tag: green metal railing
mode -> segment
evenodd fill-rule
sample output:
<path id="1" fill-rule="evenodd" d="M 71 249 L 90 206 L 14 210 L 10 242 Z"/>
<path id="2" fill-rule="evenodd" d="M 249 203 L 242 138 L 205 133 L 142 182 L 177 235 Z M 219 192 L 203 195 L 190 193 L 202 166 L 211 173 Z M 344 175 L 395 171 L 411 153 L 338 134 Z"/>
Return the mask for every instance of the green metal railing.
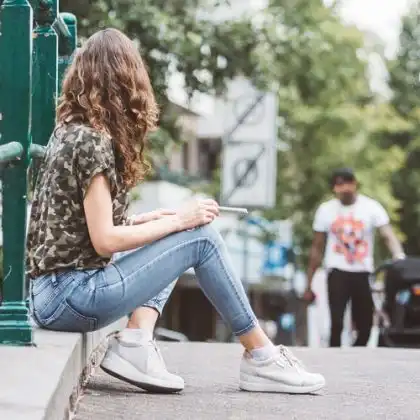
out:
<path id="1" fill-rule="evenodd" d="M 0 163 L 2 184 L 3 211 L 2 216 L 3 238 L 3 300 L 0 306 L 0 344 L 25 345 L 33 345 L 33 336 L 26 300 L 25 261 L 25 252 L 27 217 L 28 170 L 33 160 L 42 158 L 55 123 L 55 112 L 59 83 L 76 47 L 76 18 L 70 14 L 58 14 L 58 0 L 4 0 L 0 8 L 0 55 L 1 59 L 0 72 Z"/>

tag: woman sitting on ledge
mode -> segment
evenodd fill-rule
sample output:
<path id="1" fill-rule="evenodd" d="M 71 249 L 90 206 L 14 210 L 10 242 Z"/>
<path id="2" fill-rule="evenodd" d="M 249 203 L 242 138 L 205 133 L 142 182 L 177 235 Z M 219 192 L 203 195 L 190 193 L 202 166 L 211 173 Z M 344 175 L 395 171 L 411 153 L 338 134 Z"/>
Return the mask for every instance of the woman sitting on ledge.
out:
<path id="1" fill-rule="evenodd" d="M 153 339 L 154 326 L 179 276 L 193 266 L 200 287 L 245 348 L 240 369 L 240 388 L 248 391 L 302 393 L 317 391 L 325 385 L 325 379 L 319 374 L 309 373 L 287 348 L 274 346 L 259 326 L 221 237 L 210 224 L 219 215 L 218 204 L 212 200 L 191 201 L 176 211 L 162 210 L 127 218 L 128 190 L 142 180 L 148 167 L 144 157 L 147 133 L 155 128 L 158 120 L 158 110 L 149 78 L 141 57 L 133 43 L 122 33 L 111 28 L 95 33 L 76 54 L 63 82 L 62 93 L 57 110 L 57 125 L 48 144 L 46 155 L 40 170 L 32 207 L 27 247 L 27 269 L 30 279 L 30 300 L 31 314 L 39 326 L 55 331 L 87 332 L 102 328 L 131 313 L 127 327 L 112 339 L 101 366 L 109 374 L 149 391 L 172 392 L 184 389 L 184 379 L 168 372 Z"/>

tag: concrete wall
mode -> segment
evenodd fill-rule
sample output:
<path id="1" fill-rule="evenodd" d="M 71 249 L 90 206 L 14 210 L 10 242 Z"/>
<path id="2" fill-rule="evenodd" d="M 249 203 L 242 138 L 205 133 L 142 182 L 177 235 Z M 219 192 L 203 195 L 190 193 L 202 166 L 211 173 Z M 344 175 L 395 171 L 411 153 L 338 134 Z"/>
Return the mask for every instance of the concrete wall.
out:
<path id="1" fill-rule="evenodd" d="M 100 362 L 107 343 L 107 338 L 110 333 L 121 328 L 125 325 L 126 319 L 122 319 L 108 327 L 93 333 L 85 334 L 53 332 L 36 328 L 34 332 L 34 338 L 35 346 L 29 347 L 0 346 L 1 395 L 0 402 L 0 420 L 61 420 L 71 418 L 71 413 L 75 410 L 83 386 Z"/>

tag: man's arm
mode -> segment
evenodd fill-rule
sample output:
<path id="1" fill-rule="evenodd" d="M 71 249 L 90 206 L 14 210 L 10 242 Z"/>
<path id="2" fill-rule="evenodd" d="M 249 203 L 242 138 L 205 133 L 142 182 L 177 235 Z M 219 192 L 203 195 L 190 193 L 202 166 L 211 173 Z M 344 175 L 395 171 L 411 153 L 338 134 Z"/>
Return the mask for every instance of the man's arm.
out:
<path id="1" fill-rule="evenodd" d="M 386 245 L 388 248 L 394 260 L 395 259 L 401 259 L 405 257 L 405 254 L 402 246 L 400 242 L 396 236 L 390 224 L 386 224 L 378 228 L 380 234 L 384 240 Z"/>
<path id="2" fill-rule="evenodd" d="M 321 264 L 324 252 L 326 240 L 326 236 L 327 236 L 325 232 L 319 232 L 315 231 L 310 252 L 309 262 L 307 274 L 307 280 L 308 284 L 307 285 L 308 290 L 310 290 L 312 285 L 312 281 L 315 273 Z"/>

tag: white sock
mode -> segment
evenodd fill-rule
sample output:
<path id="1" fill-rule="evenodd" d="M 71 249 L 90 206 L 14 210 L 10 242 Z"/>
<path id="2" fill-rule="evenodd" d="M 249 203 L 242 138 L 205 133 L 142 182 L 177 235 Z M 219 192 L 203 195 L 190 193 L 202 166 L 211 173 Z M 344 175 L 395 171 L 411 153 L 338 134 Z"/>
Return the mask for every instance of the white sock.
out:
<path id="1" fill-rule="evenodd" d="M 121 342 L 129 344 L 140 344 L 149 341 L 153 338 L 153 334 L 151 331 L 143 329 L 124 328 L 118 335 L 118 338 Z"/>
<path id="2" fill-rule="evenodd" d="M 274 355 L 277 351 L 277 350 L 273 343 L 270 342 L 270 343 L 264 346 L 259 348 L 253 349 L 249 351 L 253 359 L 257 361 L 262 361 L 268 359 Z"/>

